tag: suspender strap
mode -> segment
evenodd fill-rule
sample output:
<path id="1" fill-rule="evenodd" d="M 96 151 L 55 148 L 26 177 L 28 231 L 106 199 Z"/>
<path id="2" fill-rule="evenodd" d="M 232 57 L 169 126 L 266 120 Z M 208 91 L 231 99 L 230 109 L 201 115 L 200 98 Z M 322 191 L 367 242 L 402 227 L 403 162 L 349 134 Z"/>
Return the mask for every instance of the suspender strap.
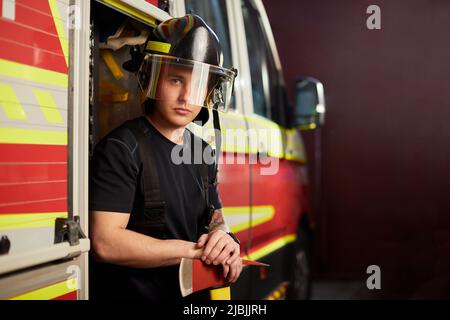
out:
<path id="1" fill-rule="evenodd" d="M 215 143 L 216 147 L 215 154 L 216 161 L 215 162 L 215 169 L 214 184 L 217 184 L 217 176 L 219 163 L 219 159 L 221 150 L 221 130 L 219 117 L 218 113 L 219 112 L 215 109 L 212 110 L 213 114 L 213 121 L 215 136 Z"/>
<path id="2" fill-rule="evenodd" d="M 143 220 L 138 222 L 139 226 L 138 227 L 145 233 L 154 237 L 163 238 L 165 237 L 165 203 L 162 199 L 160 189 L 159 176 L 156 167 L 155 160 L 153 154 L 153 149 L 147 132 L 149 128 L 143 128 L 138 121 L 128 121 L 126 124 L 127 128 L 132 132 L 136 139 L 138 144 L 140 156 L 142 163 L 143 191 L 144 197 L 144 204 L 145 210 Z"/>
<path id="3" fill-rule="evenodd" d="M 214 107 L 213 109 L 213 123 L 215 131 L 215 143 L 216 147 L 215 151 L 215 155 L 214 176 L 213 181 L 209 181 L 208 167 L 203 161 L 200 167 L 200 172 L 202 177 L 203 183 L 205 190 L 206 206 L 207 210 L 206 215 L 206 220 L 203 224 L 203 232 L 209 232 L 209 225 L 211 221 L 215 208 L 210 202 L 209 195 L 209 187 L 218 185 L 217 184 L 218 168 L 219 164 L 219 160 L 221 149 L 221 130 L 219 117 L 218 112 Z"/>

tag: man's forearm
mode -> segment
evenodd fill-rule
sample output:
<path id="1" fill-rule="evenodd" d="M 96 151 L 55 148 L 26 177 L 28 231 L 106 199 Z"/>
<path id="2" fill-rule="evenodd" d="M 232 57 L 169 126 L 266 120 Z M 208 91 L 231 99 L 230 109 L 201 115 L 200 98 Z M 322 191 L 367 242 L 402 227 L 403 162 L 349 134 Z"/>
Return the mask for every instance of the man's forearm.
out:
<path id="1" fill-rule="evenodd" d="M 121 265 L 138 268 L 144 268 L 166 266 L 179 264 L 182 257 L 194 258 L 199 256 L 200 250 L 196 248 L 195 243 L 181 240 L 162 240 L 154 238 L 126 229 L 118 229 L 108 235 L 101 235 L 93 236 L 93 245 L 94 253 L 101 261 Z"/>

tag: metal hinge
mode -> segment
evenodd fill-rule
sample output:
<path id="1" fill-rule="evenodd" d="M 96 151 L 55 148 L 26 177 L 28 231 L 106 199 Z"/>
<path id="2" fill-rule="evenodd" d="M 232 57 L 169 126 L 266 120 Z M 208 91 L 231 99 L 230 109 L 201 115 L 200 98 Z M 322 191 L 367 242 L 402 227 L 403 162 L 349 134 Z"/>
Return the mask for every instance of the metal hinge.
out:
<path id="1" fill-rule="evenodd" d="M 74 246 L 79 244 L 79 240 L 87 238 L 81 228 L 80 224 L 80 220 L 79 216 L 74 216 L 73 219 L 61 218 L 57 218 L 55 222 L 55 237 L 54 242 L 55 244 L 65 242 L 69 242 L 70 246 Z"/>

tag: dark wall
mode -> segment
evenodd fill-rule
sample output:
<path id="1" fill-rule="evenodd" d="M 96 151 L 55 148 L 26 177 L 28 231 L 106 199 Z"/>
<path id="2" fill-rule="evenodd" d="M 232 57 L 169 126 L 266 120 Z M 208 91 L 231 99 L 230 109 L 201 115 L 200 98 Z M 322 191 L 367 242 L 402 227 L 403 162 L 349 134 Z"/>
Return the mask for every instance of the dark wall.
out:
<path id="1" fill-rule="evenodd" d="M 287 85 L 292 89 L 294 79 L 300 75 L 315 76 L 324 83 L 327 107 L 326 125 L 323 129 L 323 144 L 322 189 L 318 217 L 316 271 L 323 275 L 342 278 L 366 279 L 366 266 L 373 264 L 380 265 L 382 273 L 382 284 L 393 292 L 419 296 L 427 292 L 437 295 L 450 292 L 449 278 L 450 260 L 450 2 L 442 0 L 365 1 L 291 0 L 264 0 L 278 46 Z M 381 7 L 381 30 L 367 30 L 366 25 L 366 9 L 372 3 Z M 310 131 L 305 136 L 312 163 L 313 135 Z"/>

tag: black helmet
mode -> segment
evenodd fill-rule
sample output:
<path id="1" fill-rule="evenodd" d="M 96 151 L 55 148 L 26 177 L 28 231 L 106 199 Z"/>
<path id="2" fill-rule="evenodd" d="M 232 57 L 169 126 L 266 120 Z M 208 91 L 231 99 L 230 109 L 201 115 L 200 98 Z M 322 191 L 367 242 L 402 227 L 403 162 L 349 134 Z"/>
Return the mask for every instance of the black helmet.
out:
<path id="1" fill-rule="evenodd" d="M 124 68 L 129 71 L 138 73 L 138 77 L 141 88 L 146 94 L 148 99 L 159 99 L 157 85 L 160 74 L 163 66 L 183 67 L 185 70 L 189 70 L 192 79 L 191 92 L 188 103 L 204 106 L 194 120 L 205 124 L 209 118 L 208 108 L 215 108 L 223 111 L 227 110 L 230 100 L 236 73 L 235 69 L 226 69 L 222 67 L 223 55 L 219 40 L 216 35 L 200 16 L 189 14 L 183 17 L 170 19 L 160 23 L 146 41 L 143 52 L 137 47 L 133 47 L 131 51 L 132 59 L 124 63 Z"/>

